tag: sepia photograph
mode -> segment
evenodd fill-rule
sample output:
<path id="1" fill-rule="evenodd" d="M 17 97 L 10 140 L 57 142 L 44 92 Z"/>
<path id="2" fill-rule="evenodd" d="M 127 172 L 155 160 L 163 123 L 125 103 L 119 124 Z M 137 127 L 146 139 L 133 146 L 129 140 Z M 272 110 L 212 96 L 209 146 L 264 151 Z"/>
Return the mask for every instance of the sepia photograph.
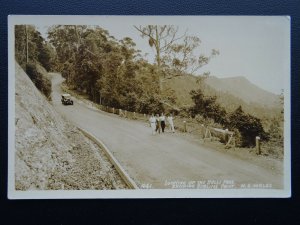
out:
<path id="1" fill-rule="evenodd" d="M 286 16 L 54 16 L 10 15 L 8 19 L 8 68 L 9 110 L 8 125 L 9 132 L 8 147 L 8 199 L 85 198 L 230 198 L 263 197 L 282 198 L 291 197 L 290 97 L 290 18 Z"/>

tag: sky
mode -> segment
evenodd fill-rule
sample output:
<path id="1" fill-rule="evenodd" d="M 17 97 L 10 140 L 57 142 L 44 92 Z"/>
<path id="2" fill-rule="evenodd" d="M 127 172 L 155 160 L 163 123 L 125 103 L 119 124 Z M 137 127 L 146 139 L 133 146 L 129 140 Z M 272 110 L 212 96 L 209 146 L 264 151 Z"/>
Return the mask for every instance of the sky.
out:
<path id="1" fill-rule="evenodd" d="M 136 43 L 136 47 L 142 51 L 142 54 L 148 53 L 147 59 L 151 62 L 153 62 L 155 54 L 154 50 L 149 47 L 148 40 L 141 37 L 138 32 L 133 26 L 146 25 L 174 25 L 179 27 L 179 34 L 183 34 L 187 29 L 188 35 L 196 36 L 200 38 L 201 42 L 200 48 L 197 53 L 209 55 L 212 49 L 217 49 L 221 54 L 214 58 L 209 63 L 198 71 L 199 74 L 209 71 L 211 76 L 222 78 L 238 76 L 244 76 L 252 83 L 266 90 L 279 95 L 286 85 L 286 76 L 290 76 L 290 18 L 285 16 L 187 16 L 135 16 L 69 16 L 61 17 L 39 16 L 42 18 L 27 21 L 33 23 L 45 37 L 49 25 L 58 24 L 82 24 L 97 25 L 109 31 L 110 34 L 119 40 L 129 36 Z"/>

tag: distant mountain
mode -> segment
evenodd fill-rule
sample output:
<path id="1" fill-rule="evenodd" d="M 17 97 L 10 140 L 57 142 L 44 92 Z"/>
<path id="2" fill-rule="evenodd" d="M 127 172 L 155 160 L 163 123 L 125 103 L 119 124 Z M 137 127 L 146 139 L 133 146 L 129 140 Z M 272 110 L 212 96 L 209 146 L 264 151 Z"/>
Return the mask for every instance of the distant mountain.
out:
<path id="1" fill-rule="evenodd" d="M 205 80 L 205 83 L 209 86 L 218 91 L 228 93 L 234 96 L 239 98 L 249 104 L 252 103 L 260 104 L 261 106 L 270 107 L 274 107 L 278 106 L 279 100 L 279 96 L 265 90 L 255 85 L 245 78 L 241 76 L 237 77 L 225 78 L 219 78 L 212 76 Z"/>
<path id="2" fill-rule="evenodd" d="M 191 90 L 202 89 L 205 95 L 210 96 L 217 96 L 218 103 L 224 107 L 229 113 L 241 105 L 246 112 L 259 117 L 270 117 L 274 116 L 280 112 L 279 96 L 269 92 L 253 84 L 244 77 L 220 78 L 213 76 L 206 78 L 203 83 L 197 83 L 197 77 L 189 75 L 187 76 L 177 77 L 172 79 L 167 83 L 167 87 L 173 89 L 177 98 L 177 105 L 180 107 L 187 107 L 193 105 L 193 102 L 189 93 Z"/>

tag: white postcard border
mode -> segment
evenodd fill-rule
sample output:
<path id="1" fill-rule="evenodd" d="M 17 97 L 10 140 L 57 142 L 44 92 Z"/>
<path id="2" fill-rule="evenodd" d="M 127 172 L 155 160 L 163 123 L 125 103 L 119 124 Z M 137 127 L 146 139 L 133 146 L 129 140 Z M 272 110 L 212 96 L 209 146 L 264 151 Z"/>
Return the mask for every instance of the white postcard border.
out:
<path id="1" fill-rule="evenodd" d="M 127 22 L 135 23 L 137 20 L 137 16 L 80 16 L 70 15 L 66 16 L 34 15 L 10 15 L 8 18 L 8 199 L 81 199 L 102 198 L 106 199 L 117 198 L 248 198 L 284 198 L 291 197 L 291 128 L 290 124 L 291 114 L 291 85 L 290 78 L 291 70 L 290 66 L 291 58 L 283 59 L 286 63 L 285 70 L 287 75 L 284 76 L 284 117 L 285 121 L 284 128 L 284 147 L 285 151 L 284 160 L 284 188 L 280 190 L 270 189 L 150 189 L 128 190 L 110 190 L 88 191 L 84 190 L 76 191 L 63 190 L 55 191 L 15 191 L 15 184 L 15 128 L 15 77 L 14 48 L 15 42 L 14 29 L 14 25 L 21 24 L 47 25 L 56 24 L 60 24 L 97 25 L 97 19 L 106 20 L 117 22 Z M 198 16 L 138 16 L 139 24 L 150 24 L 183 23 L 189 18 Z M 290 16 L 281 16 L 286 18 L 288 23 L 287 32 L 290 40 Z M 215 16 L 202 16 L 207 18 Z M 289 53 L 291 53 L 291 48 L 289 45 Z"/>

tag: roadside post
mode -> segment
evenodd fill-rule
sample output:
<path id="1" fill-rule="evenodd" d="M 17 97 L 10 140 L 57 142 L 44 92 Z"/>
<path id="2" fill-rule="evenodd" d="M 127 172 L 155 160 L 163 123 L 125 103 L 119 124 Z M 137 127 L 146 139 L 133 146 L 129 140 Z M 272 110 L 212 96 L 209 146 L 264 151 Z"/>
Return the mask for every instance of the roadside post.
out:
<path id="1" fill-rule="evenodd" d="M 229 137 L 228 133 L 228 129 L 225 129 L 225 137 L 224 137 L 226 145 L 228 143 Z"/>
<path id="2" fill-rule="evenodd" d="M 112 113 L 114 114 L 115 113 L 114 106 L 112 109 Z"/>
<path id="3" fill-rule="evenodd" d="M 186 121 L 183 121 L 184 127 L 184 132 L 187 132 L 187 128 Z"/>
<path id="4" fill-rule="evenodd" d="M 260 137 L 258 136 L 256 136 L 256 152 L 259 156 L 261 153 L 260 139 Z"/>
<path id="5" fill-rule="evenodd" d="M 204 124 L 201 124 L 201 132 L 203 140 L 205 138 L 205 134 L 206 128 L 205 130 Z"/>

